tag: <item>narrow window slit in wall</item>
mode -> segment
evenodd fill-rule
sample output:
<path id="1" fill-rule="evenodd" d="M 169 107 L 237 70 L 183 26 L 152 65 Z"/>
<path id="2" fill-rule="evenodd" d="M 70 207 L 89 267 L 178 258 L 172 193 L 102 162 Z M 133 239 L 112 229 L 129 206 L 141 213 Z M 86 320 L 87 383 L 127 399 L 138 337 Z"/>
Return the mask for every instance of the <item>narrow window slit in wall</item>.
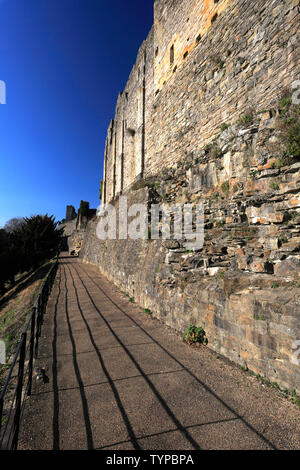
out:
<path id="1" fill-rule="evenodd" d="M 177 65 L 176 65 L 173 70 L 173 73 L 175 73 L 177 69 Z"/>
<path id="2" fill-rule="evenodd" d="M 187 59 L 185 58 L 187 57 L 189 52 L 187 51 L 186 51 L 183 56 L 183 59 Z"/>
<path id="3" fill-rule="evenodd" d="M 213 24 L 216 20 L 218 16 L 218 13 L 215 13 L 211 20 L 211 24 Z"/>
<path id="4" fill-rule="evenodd" d="M 220 0 L 214 0 L 214 4 L 217 4 L 219 1 Z"/>
<path id="5" fill-rule="evenodd" d="M 174 62 L 174 45 L 172 45 L 172 47 L 170 49 L 170 64 L 171 66 Z"/>
<path id="6" fill-rule="evenodd" d="M 196 43 L 199 43 L 201 39 L 201 34 L 199 34 L 196 39 Z"/>
<path id="7" fill-rule="evenodd" d="M 128 134 L 132 137 L 134 137 L 136 132 L 135 131 L 135 130 L 131 128 L 127 128 L 127 130 Z"/>
<path id="8" fill-rule="evenodd" d="M 155 52 L 155 57 L 159 56 L 158 55 L 159 49 L 157 46 Z"/>

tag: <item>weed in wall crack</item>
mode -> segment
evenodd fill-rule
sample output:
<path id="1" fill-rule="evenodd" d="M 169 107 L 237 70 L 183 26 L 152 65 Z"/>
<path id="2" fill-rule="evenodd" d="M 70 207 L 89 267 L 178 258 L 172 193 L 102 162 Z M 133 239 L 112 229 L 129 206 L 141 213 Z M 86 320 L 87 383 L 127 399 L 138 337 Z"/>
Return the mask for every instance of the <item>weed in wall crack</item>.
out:
<path id="1" fill-rule="evenodd" d="M 275 389 L 279 392 L 285 397 L 283 398 L 289 399 L 289 401 L 299 407 L 300 407 L 300 398 L 297 394 L 296 390 L 294 389 L 290 391 L 286 389 L 282 389 L 277 382 L 273 382 L 257 373 L 256 373 L 251 370 L 247 368 L 249 367 L 240 366 L 240 369 L 245 372 L 249 374 L 250 376 L 254 377 L 258 380 L 263 384 Z"/>
<path id="2" fill-rule="evenodd" d="M 207 341 L 205 330 L 201 327 L 197 327 L 197 326 L 193 324 L 188 327 L 183 336 L 183 341 L 190 345 L 193 344 L 199 345 L 200 344 L 204 344 L 204 345 L 208 344 L 208 339 Z"/>

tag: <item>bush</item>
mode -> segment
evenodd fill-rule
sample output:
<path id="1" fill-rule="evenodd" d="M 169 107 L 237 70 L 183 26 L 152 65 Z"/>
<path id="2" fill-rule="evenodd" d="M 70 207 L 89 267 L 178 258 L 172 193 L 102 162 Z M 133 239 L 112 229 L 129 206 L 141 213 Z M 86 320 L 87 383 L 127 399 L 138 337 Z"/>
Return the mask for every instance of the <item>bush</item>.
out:
<path id="1" fill-rule="evenodd" d="M 292 156 L 296 160 L 300 159 L 300 122 L 298 122 L 298 123 L 291 126 L 286 135 L 286 147 L 288 155 Z"/>
<path id="2" fill-rule="evenodd" d="M 280 163 L 291 164 L 295 161 L 300 161 L 300 105 L 293 104 L 292 99 L 292 93 L 285 90 L 278 103 L 279 118 L 277 124 L 281 132 L 281 147 L 282 155 L 280 159 Z"/>
<path id="3" fill-rule="evenodd" d="M 224 182 L 223 182 L 221 186 L 221 188 L 222 192 L 228 196 L 230 188 L 230 182 L 228 181 Z"/>
<path id="4" fill-rule="evenodd" d="M 248 124 L 252 124 L 254 119 L 253 114 L 245 114 L 245 115 L 241 117 L 240 122 L 240 124 L 244 124 L 244 125 Z"/>
<path id="5" fill-rule="evenodd" d="M 208 342 L 205 331 L 202 327 L 198 327 L 192 323 L 186 331 L 183 336 L 183 341 L 184 341 L 188 344 L 205 344 L 205 346 Z"/>
<path id="6" fill-rule="evenodd" d="M 18 231 L 14 235 L 15 243 L 21 258 L 21 267 L 23 271 L 27 271 L 31 269 L 35 269 L 45 261 L 54 257 L 59 250 L 63 235 L 63 229 L 57 230 L 57 222 L 55 222 L 54 216 L 50 216 L 46 215 L 38 215 L 27 218 L 24 219 L 24 223 Z"/>
<path id="7" fill-rule="evenodd" d="M 221 127 L 221 132 L 223 132 L 229 128 L 230 127 L 229 124 L 225 123 L 223 123 Z"/>
<path id="8" fill-rule="evenodd" d="M 44 262 L 49 259 L 55 256 L 59 250 L 62 239 L 63 229 L 57 230 L 57 222 L 55 222 L 53 216 L 43 215 L 39 215 L 28 218 L 24 218 L 22 224 L 18 224 L 12 231 L 0 230 L 0 294 L 4 291 L 5 285 L 8 281 L 13 284 L 15 275 L 20 272 L 34 270 Z"/>
<path id="9" fill-rule="evenodd" d="M 8 281 L 14 281 L 14 276 L 18 270 L 12 242 L 12 237 L 10 233 L 3 229 L 1 229 L 0 232 L 0 293 L 3 293 L 5 284 Z"/>

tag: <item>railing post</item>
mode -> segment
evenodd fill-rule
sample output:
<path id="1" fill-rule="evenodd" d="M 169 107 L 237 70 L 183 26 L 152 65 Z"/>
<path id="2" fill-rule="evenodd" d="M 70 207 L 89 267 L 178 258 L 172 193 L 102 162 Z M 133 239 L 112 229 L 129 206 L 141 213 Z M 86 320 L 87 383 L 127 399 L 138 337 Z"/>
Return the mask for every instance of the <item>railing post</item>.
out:
<path id="1" fill-rule="evenodd" d="M 39 336 L 40 338 L 44 311 L 46 307 L 50 292 L 57 272 L 58 262 L 56 261 L 55 267 L 49 272 L 45 283 L 36 301 L 35 305 L 32 309 L 31 317 L 24 332 L 21 336 L 17 351 L 15 355 L 2 391 L 0 389 L 0 449 L 4 448 L 16 450 L 18 445 L 19 430 L 22 411 L 23 391 L 29 395 L 32 393 L 33 369 L 34 358 L 37 358 L 38 354 Z M 15 403 L 12 404 L 5 426 L 3 424 L 4 401 L 9 381 L 12 377 L 12 373 L 18 360 L 19 365 L 17 381 L 17 385 L 15 391 Z M 24 371 L 27 350 L 26 346 L 27 340 L 27 333 L 29 329 L 29 323 L 31 328 L 30 335 L 28 373 L 28 380 L 25 385 Z"/>
<path id="2" fill-rule="evenodd" d="M 38 345 L 40 330 L 40 295 L 37 300 L 36 319 L 36 330 L 35 339 L 36 337 L 35 344 L 35 349 L 34 356 L 35 354 L 35 359 L 37 359 L 38 353 Z"/>
<path id="3" fill-rule="evenodd" d="M 26 340 L 27 334 L 23 333 L 21 337 L 22 345 L 20 351 L 18 378 L 16 396 L 16 404 L 14 418 L 13 429 L 14 427 L 11 449 L 13 450 L 17 450 L 19 432 L 20 424 L 20 420 L 22 400 L 23 379 L 24 373 L 24 367 L 26 351 Z"/>
<path id="4" fill-rule="evenodd" d="M 1 433 L 2 423 L 3 411 L 3 407 L 4 401 L 2 396 L 0 399 L 0 450 L 1 448 Z"/>
<path id="5" fill-rule="evenodd" d="M 29 364 L 28 368 L 29 372 L 28 387 L 27 395 L 29 396 L 31 395 L 32 387 L 32 382 L 33 366 L 34 352 L 35 332 L 35 325 L 36 309 L 37 308 L 33 307 L 32 312 L 31 323 L 30 344 L 30 349 Z"/>

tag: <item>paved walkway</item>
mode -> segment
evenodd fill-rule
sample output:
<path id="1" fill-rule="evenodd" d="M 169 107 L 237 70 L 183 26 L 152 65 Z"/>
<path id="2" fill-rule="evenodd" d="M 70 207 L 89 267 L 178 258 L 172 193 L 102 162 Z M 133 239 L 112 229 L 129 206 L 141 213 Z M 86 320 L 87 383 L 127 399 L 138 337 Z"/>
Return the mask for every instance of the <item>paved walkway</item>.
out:
<path id="1" fill-rule="evenodd" d="M 187 346 L 176 333 L 147 315 L 107 281 L 96 268 L 66 257 L 61 259 L 56 281 L 48 305 L 41 337 L 38 366 L 48 365 L 48 383 L 35 381 L 33 395 L 27 401 L 18 449 L 146 449 L 157 450 L 222 449 L 300 449 L 300 410 L 279 395 L 277 391 L 263 385 L 226 360 L 220 358 L 206 347 L 195 348 Z"/>

